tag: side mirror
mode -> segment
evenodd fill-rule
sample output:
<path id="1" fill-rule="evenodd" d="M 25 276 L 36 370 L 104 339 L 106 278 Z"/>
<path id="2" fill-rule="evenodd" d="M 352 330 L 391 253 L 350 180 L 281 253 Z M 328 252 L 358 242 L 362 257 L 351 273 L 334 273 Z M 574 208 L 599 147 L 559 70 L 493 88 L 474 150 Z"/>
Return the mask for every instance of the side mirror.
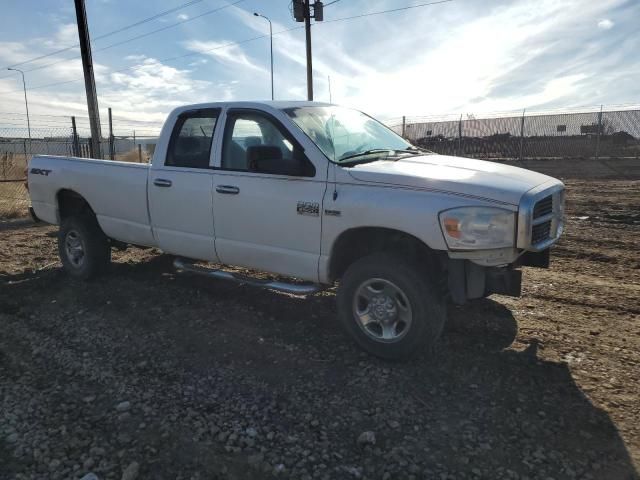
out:
<path id="1" fill-rule="evenodd" d="M 247 152 L 248 171 L 253 172 L 271 174 L 294 176 L 302 176 L 301 165 L 298 159 L 284 159 L 280 147 L 268 145 L 254 145 L 247 148 Z"/>

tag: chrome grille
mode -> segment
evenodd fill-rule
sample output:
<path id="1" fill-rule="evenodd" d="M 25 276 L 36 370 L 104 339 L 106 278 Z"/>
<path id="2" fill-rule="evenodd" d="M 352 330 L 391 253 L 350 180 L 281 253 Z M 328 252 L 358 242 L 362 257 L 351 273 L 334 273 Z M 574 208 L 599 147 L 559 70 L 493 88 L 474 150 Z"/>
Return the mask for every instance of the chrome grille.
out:
<path id="1" fill-rule="evenodd" d="M 533 214 L 533 219 L 536 219 L 552 213 L 553 209 L 553 196 L 549 195 L 536 203 L 534 207 Z"/>
<path id="2" fill-rule="evenodd" d="M 548 239 L 549 239 L 551 231 L 551 219 L 542 223 L 532 226 L 531 244 L 535 245 Z"/>
<path id="3" fill-rule="evenodd" d="M 525 250 L 536 251 L 544 250 L 553 244 L 561 235 L 563 228 L 564 202 L 564 187 L 561 183 L 549 184 L 538 186 L 525 194 L 520 203 L 518 215 L 518 232 L 517 247 Z"/>

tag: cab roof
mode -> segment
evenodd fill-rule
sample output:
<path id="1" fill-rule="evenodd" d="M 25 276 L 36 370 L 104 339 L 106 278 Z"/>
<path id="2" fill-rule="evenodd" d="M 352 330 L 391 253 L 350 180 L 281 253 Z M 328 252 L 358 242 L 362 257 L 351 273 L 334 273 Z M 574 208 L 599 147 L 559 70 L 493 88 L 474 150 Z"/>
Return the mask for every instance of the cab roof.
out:
<path id="1" fill-rule="evenodd" d="M 237 101 L 217 102 L 193 104 L 179 107 L 175 110 L 181 112 L 187 110 L 210 108 L 234 107 L 239 108 L 258 108 L 263 107 L 281 110 L 290 108 L 315 106 L 318 107 L 334 106 L 332 104 L 324 102 L 308 101 L 283 101 L 280 100 L 276 101 Z"/>

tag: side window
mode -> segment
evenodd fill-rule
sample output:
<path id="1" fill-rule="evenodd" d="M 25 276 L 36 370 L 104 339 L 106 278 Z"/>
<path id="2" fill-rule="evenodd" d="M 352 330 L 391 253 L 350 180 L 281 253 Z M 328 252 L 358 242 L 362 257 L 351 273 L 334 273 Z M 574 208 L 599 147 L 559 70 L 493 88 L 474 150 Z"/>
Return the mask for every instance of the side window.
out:
<path id="1" fill-rule="evenodd" d="M 168 150 L 165 165 L 170 166 L 192 168 L 209 168 L 209 162 L 212 140 L 218 115 L 218 111 L 212 110 L 203 110 L 205 111 L 188 112 L 180 116 L 177 121 L 173 131 Z"/>
<path id="2" fill-rule="evenodd" d="M 295 141 L 275 123 L 268 117 L 255 112 L 231 112 L 227 117 L 221 164 L 221 169 L 296 176 L 315 176 L 315 169 L 300 148 L 295 146 Z"/>

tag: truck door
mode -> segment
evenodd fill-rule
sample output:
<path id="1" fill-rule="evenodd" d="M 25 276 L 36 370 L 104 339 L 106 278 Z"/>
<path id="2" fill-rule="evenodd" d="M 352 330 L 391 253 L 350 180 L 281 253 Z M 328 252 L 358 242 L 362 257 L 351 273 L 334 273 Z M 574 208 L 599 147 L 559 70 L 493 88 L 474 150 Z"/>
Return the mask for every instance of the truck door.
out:
<path id="1" fill-rule="evenodd" d="M 212 200 L 213 171 L 210 165 L 213 160 L 212 143 L 220 109 L 199 109 L 185 112 L 178 116 L 170 138 L 165 159 L 154 160 L 150 173 L 148 185 L 149 208 L 153 230 L 158 245 L 164 252 L 196 259 L 218 261 L 214 244 L 214 230 Z"/>
<path id="2" fill-rule="evenodd" d="M 275 118 L 264 112 L 248 109 L 229 109 L 227 113 L 221 148 L 221 161 L 214 178 L 213 203 L 216 231 L 216 250 L 222 263 L 250 267 L 317 282 L 321 234 L 321 205 L 326 186 L 326 170 L 318 171 L 305 155 L 303 149 L 287 129 Z"/>

